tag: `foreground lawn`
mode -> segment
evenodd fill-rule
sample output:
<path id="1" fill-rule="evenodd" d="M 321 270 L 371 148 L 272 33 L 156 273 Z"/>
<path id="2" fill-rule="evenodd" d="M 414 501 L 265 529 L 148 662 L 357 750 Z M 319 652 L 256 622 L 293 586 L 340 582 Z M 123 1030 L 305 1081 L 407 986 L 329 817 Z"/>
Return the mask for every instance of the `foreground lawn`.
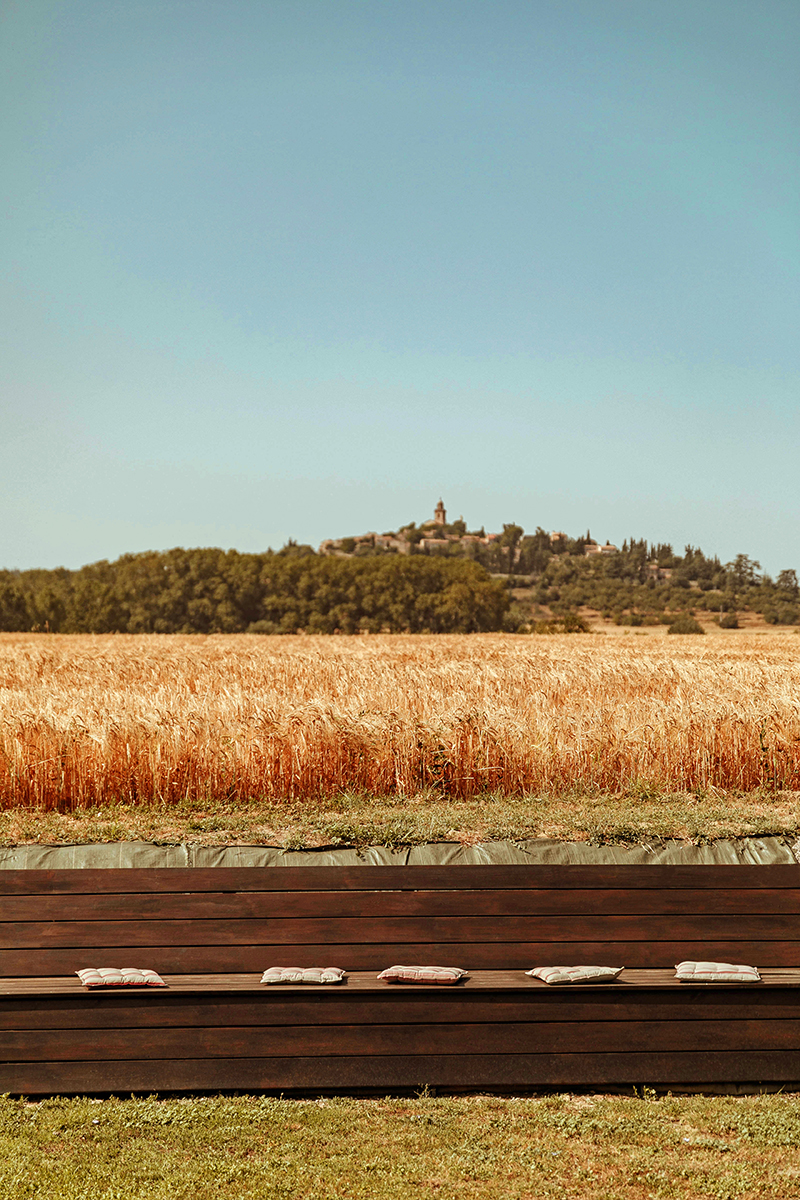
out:
<path id="1" fill-rule="evenodd" d="M 642 1097 L 556 1095 L 540 1098 L 455 1097 L 451 1098 L 290 1100 L 254 1097 L 179 1099 L 54 1099 L 36 1103 L 0 1098 L 0 1193 L 3 1197 L 72 1200 L 258 1200 L 289 1197 L 393 1197 L 410 1194 L 451 1200 L 465 1196 L 487 1198 L 575 1197 L 632 1200 L 698 1197 L 731 1198 L 800 1197 L 800 1106 L 796 1095 L 732 1097 L 656 1097 L 645 1089 Z"/>

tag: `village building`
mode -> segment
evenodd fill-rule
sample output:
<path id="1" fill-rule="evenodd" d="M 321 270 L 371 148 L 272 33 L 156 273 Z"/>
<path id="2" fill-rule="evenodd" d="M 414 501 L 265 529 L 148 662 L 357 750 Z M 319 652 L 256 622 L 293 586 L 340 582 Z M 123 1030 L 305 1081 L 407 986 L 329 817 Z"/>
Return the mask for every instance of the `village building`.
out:
<path id="1" fill-rule="evenodd" d="M 605 555 L 611 555 L 619 552 L 618 547 L 607 541 L 605 545 L 600 545 L 593 539 L 589 539 L 584 548 L 584 553 L 586 556 Z"/>
<path id="2" fill-rule="evenodd" d="M 411 547 L 410 542 L 400 535 L 392 534 L 376 535 L 374 537 L 374 545 L 380 548 L 395 551 L 406 554 L 410 553 Z"/>

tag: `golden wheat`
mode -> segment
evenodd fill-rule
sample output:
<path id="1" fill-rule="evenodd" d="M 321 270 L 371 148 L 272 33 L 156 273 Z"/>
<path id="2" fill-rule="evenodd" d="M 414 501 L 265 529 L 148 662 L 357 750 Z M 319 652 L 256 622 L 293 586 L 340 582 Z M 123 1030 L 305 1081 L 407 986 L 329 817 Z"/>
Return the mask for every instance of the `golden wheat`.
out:
<path id="1" fill-rule="evenodd" d="M 461 799 L 492 791 L 508 794 L 646 788 L 664 790 L 800 788 L 800 637 L 741 633 L 694 639 L 661 637 L 390 636 L 330 638 L 0 635 L 0 805 L 65 810 L 108 803 L 167 803 L 206 798 L 233 801 L 323 798 L 350 789 L 378 795 L 414 794 L 428 787 Z"/>

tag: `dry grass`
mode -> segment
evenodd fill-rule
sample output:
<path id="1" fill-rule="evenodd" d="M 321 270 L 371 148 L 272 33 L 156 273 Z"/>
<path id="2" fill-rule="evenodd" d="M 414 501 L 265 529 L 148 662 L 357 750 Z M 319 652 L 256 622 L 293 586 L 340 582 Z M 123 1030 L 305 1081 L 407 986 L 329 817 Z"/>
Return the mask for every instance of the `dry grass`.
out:
<path id="1" fill-rule="evenodd" d="M 382 797 L 345 793 L 318 801 L 226 803 L 112 804 L 63 813 L 53 810 L 11 808 L 0 812 L 0 845 L 117 843 L 134 839 L 163 845 L 187 843 L 196 846 L 263 845 L 295 850 L 332 846 L 343 847 L 384 846 L 394 848 L 441 842 L 475 843 L 545 838 L 601 844 L 658 844 L 660 839 L 675 838 L 698 845 L 720 839 L 776 835 L 800 846 L 800 815 L 796 794 L 644 795 L 636 791 L 625 794 L 528 795 L 511 797 L 493 794 L 469 800 L 450 800 L 426 791 L 412 797 Z"/>
<path id="2" fill-rule="evenodd" d="M 695 794 L 790 792 L 800 789 L 800 639 L 787 633 L 740 633 L 697 638 L 576 636 L 539 638 L 508 635 L 324 638 L 0 635 L 0 807 L 66 811 L 110 805 L 308 804 L 352 793 L 380 797 L 425 797 L 462 804 L 484 797 Z"/>
<path id="3" fill-rule="evenodd" d="M 589 1200 L 685 1200 L 696 1197 L 736 1200 L 794 1200 L 800 1196 L 800 1120 L 796 1095 L 732 1097 L 657 1097 L 647 1088 L 638 1097 L 561 1095 L 532 1098 L 471 1097 L 290 1100 L 254 1097 L 148 1098 L 97 1100 L 56 1098 L 33 1104 L 0 1097 L 0 1192 L 11 1200 L 57 1197 L 67 1200 L 281 1200 L 340 1196 L 343 1200 L 389 1200 L 408 1195 L 449 1200 L 536 1200 L 569 1196 Z"/>

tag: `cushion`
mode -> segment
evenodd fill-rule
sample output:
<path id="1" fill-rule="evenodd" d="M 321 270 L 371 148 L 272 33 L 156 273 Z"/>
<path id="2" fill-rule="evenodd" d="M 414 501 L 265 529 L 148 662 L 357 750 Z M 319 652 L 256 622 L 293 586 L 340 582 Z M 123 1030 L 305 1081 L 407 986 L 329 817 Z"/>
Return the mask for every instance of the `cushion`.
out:
<path id="1" fill-rule="evenodd" d="M 260 981 L 265 984 L 337 984 L 342 982 L 345 976 L 345 971 L 341 969 L 332 967 L 323 968 L 319 967 L 306 968 L 294 967 L 271 967 L 265 971 Z"/>
<path id="2" fill-rule="evenodd" d="M 90 988 L 119 987 L 135 986 L 160 987 L 167 987 L 161 977 L 154 970 L 133 968 L 91 968 L 80 970 L 76 972 L 83 986 Z"/>
<path id="3" fill-rule="evenodd" d="M 380 973 L 377 978 L 388 983 L 410 983 L 448 985 L 455 985 L 463 978 L 467 977 L 468 973 L 460 968 L 429 966 L 393 966 Z"/>
<path id="4" fill-rule="evenodd" d="M 758 982 L 761 978 L 757 969 L 746 965 L 715 962 L 703 962 L 685 961 L 676 965 L 676 977 L 682 982 L 733 983 L 747 983 Z"/>
<path id="5" fill-rule="evenodd" d="M 540 967 L 527 971 L 527 975 L 537 978 L 550 985 L 559 985 L 586 982 L 598 983 L 614 981 L 624 968 L 597 966 L 555 966 L 553 967 Z"/>

